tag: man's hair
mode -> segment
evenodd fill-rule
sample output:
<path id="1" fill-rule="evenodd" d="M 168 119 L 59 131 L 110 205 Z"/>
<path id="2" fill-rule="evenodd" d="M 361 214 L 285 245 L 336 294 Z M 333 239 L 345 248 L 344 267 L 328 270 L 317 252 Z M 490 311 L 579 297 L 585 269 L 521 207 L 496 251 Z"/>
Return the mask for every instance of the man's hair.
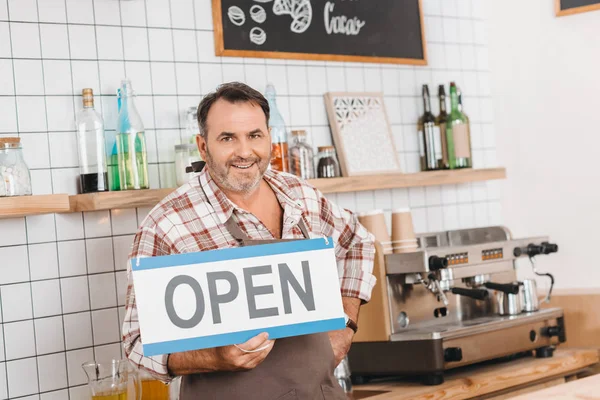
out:
<path id="1" fill-rule="evenodd" d="M 267 126 L 269 121 L 270 111 L 268 102 L 264 96 L 258 91 L 243 83 L 237 82 L 230 82 L 219 85 L 215 91 L 208 94 L 202 99 L 198 107 L 198 120 L 201 136 L 206 138 L 207 134 L 207 117 L 210 109 L 217 100 L 223 99 L 231 103 L 244 102 L 248 102 L 261 107 L 265 115 Z"/>

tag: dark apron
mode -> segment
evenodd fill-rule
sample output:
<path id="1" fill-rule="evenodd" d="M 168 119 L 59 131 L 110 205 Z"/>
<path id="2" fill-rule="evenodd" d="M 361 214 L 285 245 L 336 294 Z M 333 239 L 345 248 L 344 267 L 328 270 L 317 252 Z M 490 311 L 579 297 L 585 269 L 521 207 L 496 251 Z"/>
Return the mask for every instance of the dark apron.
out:
<path id="1" fill-rule="evenodd" d="M 247 371 L 208 373 L 184 376 L 182 380 L 180 395 L 181 400 L 200 399 L 231 400 L 235 399 L 258 400 L 345 400 L 346 396 L 334 377 L 335 362 L 332 348 L 327 333 L 318 333 L 309 335 L 276 339 L 272 350 L 263 362 L 254 369 Z M 239 241 L 241 246 L 280 242 L 285 240 L 252 240 L 244 233 L 231 217 L 226 224 L 226 229 Z M 306 239 L 310 237 L 305 222 L 301 218 L 298 225 Z"/>

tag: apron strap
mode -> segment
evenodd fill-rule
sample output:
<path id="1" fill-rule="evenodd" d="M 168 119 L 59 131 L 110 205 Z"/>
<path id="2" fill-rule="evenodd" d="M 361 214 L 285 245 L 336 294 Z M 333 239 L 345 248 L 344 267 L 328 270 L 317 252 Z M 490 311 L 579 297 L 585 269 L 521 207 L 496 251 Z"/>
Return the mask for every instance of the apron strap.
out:
<path id="1" fill-rule="evenodd" d="M 233 219 L 233 214 L 225 223 L 226 228 L 230 233 L 233 237 L 239 241 L 246 242 L 255 242 L 255 240 L 249 238 L 247 234 L 243 232 L 239 226 Z M 299 219 L 298 226 L 302 233 L 305 239 L 309 239 L 310 237 L 309 231 L 303 219 L 301 218 Z M 273 239 L 278 241 L 295 240 L 297 239 Z M 263 243 L 273 242 L 270 240 L 268 241 L 263 241 Z"/>

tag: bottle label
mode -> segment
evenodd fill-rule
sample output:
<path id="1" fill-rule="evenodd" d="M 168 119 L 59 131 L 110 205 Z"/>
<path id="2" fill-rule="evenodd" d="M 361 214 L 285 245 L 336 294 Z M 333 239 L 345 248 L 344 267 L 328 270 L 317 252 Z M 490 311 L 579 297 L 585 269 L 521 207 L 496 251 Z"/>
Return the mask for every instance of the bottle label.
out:
<path id="1" fill-rule="evenodd" d="M 464 124 L 457 124 L 452 127 L 452 130 L 454 142 L 455 158 L 471 158 L 471 152 L 469 140 L 469 136 L 468 125 Z"/>
<path id="2" fill-rule="evenodd" d="M 439 161 L 442 157 L 442 151 L 441 136 L 440 127 L 438 126 L 434 126 L 433 129 L 433 133 L 434 141 L 433 146 L 435 153 L 435 159 Z"/>

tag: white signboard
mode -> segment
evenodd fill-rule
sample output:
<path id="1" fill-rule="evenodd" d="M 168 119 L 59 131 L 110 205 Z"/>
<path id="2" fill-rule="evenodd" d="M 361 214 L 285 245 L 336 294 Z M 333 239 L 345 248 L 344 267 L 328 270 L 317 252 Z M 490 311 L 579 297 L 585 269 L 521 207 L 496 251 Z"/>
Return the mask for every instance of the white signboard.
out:
<path id="1" fill-rule="evenodd" d="M 271 339 L 342 329 L 345 325 L 333 240 L 321 238 L 156 257 L 141 258 L 132 261 L 133 277 L 144 355 L 149 356 L 242 343 L 262 332 L 268 332 Z"/>

